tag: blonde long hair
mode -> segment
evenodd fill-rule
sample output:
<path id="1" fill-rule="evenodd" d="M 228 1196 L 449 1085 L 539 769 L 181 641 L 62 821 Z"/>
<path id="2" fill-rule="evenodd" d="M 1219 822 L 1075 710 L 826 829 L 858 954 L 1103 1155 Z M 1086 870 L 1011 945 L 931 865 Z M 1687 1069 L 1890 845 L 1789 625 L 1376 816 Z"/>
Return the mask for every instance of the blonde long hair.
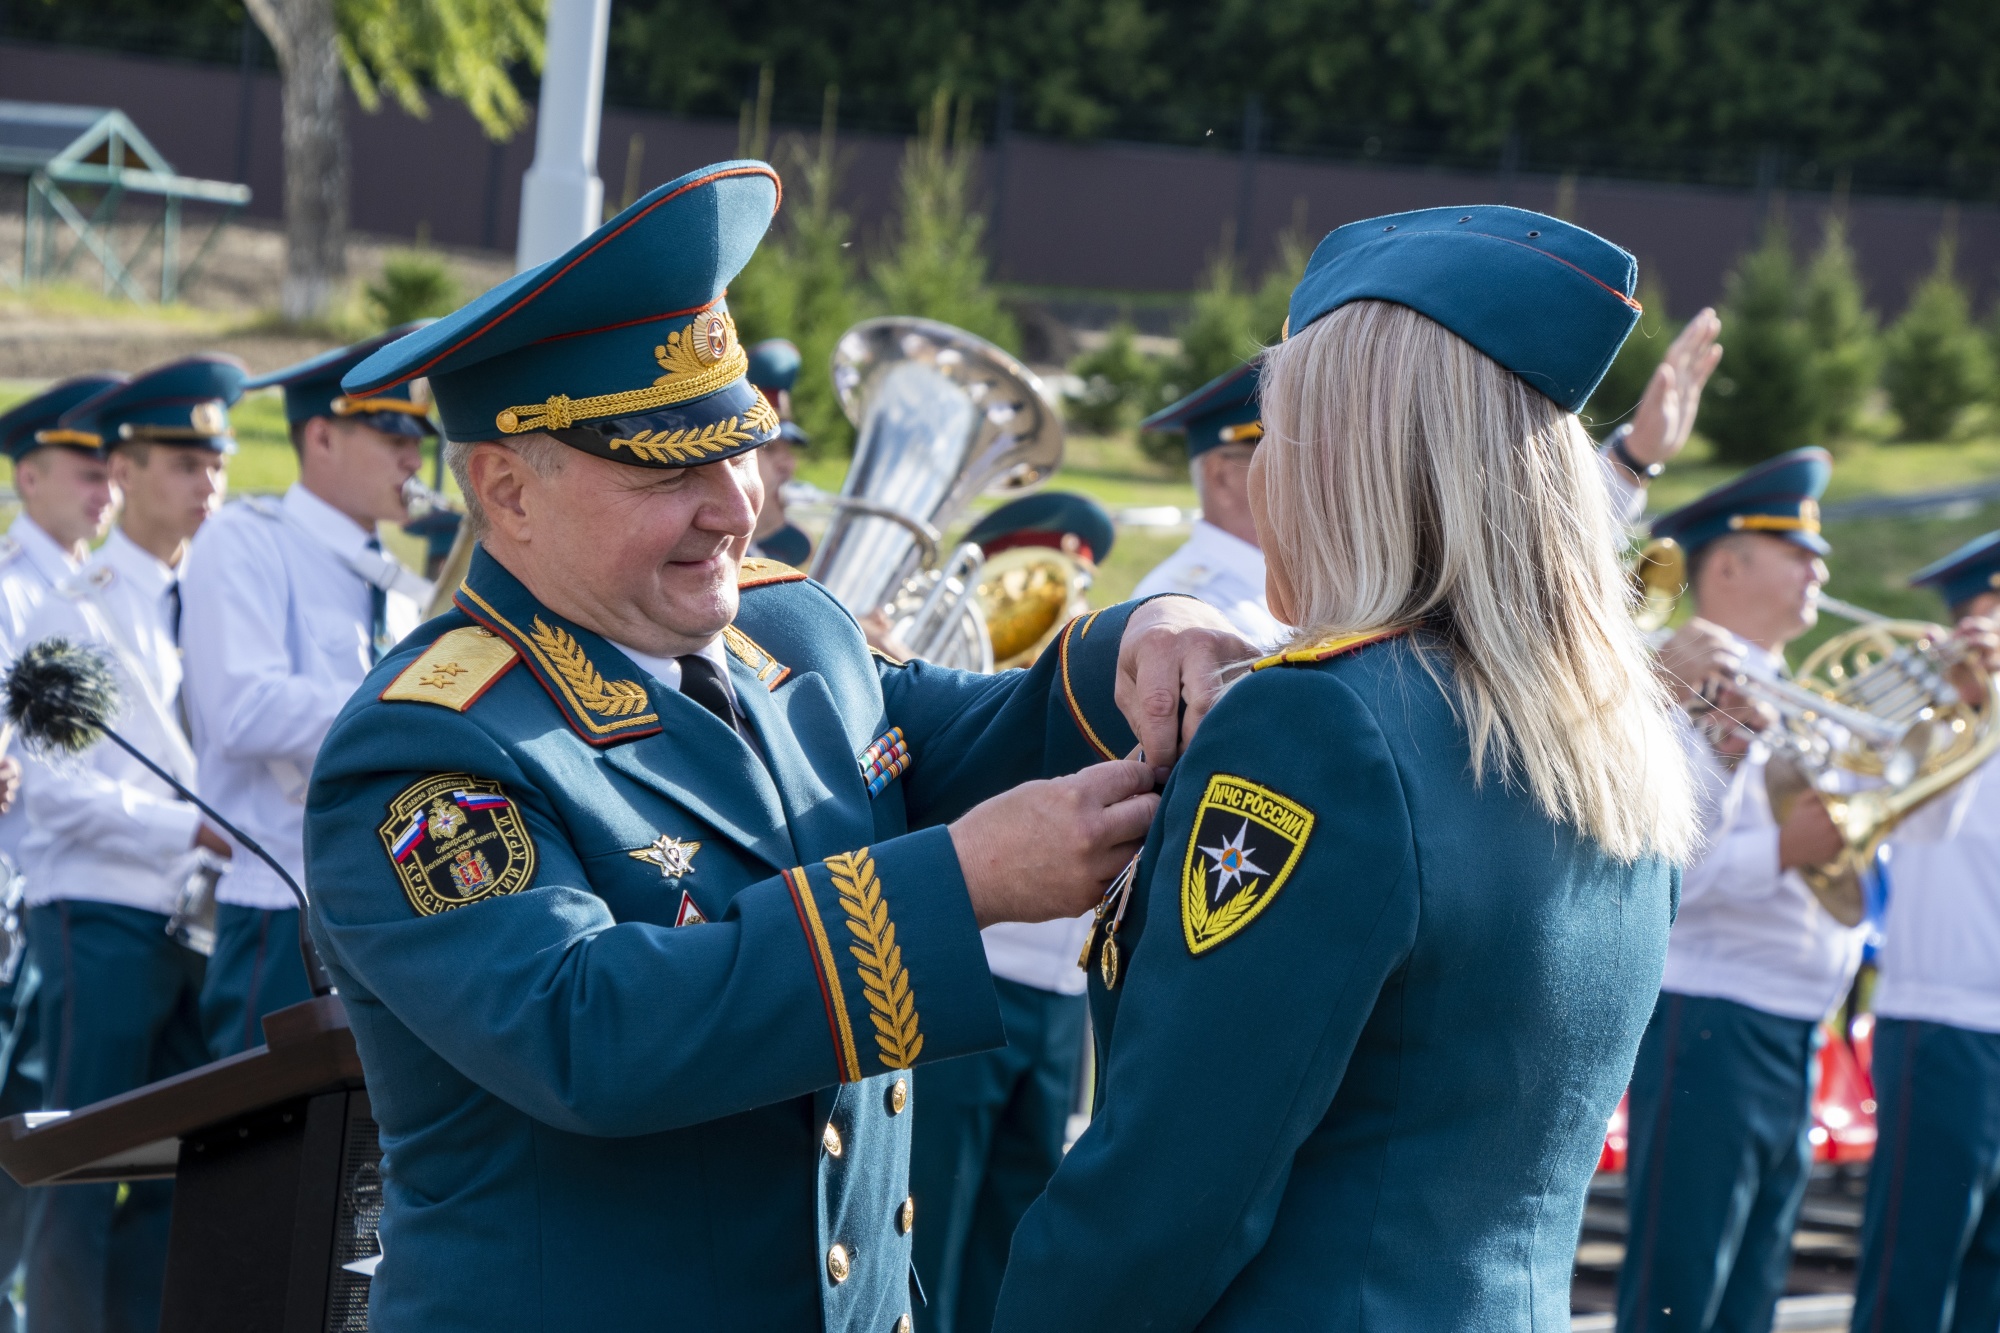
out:
<path id="1" fill-rule="evenodd" d="M 1668 702 L 1629 610 L 1616 533 L 1592 444 L 1576 418 L 1441 325 L 1403 305 L 1361 300 L 1336 309 L 1268 353 L 1260 387 L 1267 548 L 1281 558 L 1302 645 L 1331 634 L 1420 623 L 1443 652 L 1423 658 L 1452 696 L 1469 738 L 1474 778 L 1523 781 L 1543 812 L 1589 836 L 1620 861 L 1651 854 L 1684 860 L 1694 839 L 1691 786 L 1683 751 L 1668 721 Z"/>

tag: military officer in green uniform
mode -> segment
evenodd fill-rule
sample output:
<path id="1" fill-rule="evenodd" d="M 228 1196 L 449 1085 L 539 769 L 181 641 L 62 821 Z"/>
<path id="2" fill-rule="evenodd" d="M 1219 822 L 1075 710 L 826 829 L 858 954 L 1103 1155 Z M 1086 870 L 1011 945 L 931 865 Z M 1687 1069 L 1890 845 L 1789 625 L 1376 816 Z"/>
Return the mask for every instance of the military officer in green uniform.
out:
<path id="1" fill-rule="evenodd" d="M 1349 224 L 1321 243 L 1290 303 L 1289 339 L 1265 355 L 1249 492 L 1274 614 L 1299 637 L 1232 684 L 1173 773 L 1136 870 L 1108 895 L 1088 947 L 1102 1091 L 1095 1117 L 1017 1229 L 993 1327 L 1000 1330 L 1568 1330 L 1570 1272 L 1586 1187 L 1658 989 L 1682 856 L 1693 834 L 1689 774 L 1627 601 L 1594 447 L 1575 416 L 1638 317 L 1631 255 L 1561 220 L 1504 207 L 1418 211 Z"/>
<path id="2" fill-rule="evenodd" d="M 452 610 L 424 625 L 377 666 L 333 727 L 314 767 L 306 829 L 313 932 L 349 1011 L 386 1153 L 386 1201 L 370 1319 L 378 1330 L 908 1329 L 912 1303 L 907 1158 L 916 1065 L 1000 1044 L 1004 1034 L 978 931 L 992 920 L 1058 918 L 1084 909 L 1137 847 L 1157 801 L 1147 789 L 1211 701 L 1203 682 L 1247 648 L 1188 598 L 1119 606 L 1077 619 L 1034 670 L 980 677 L 872 656 L 847 611 L 796 570 L 741 559 L 759 506 L 755 448 L 777 432 L 777 416 L 751 386 L 723 294 L 777 207 L 777 176 L 763 163 L 732 161 L 659 187 L 572 250 L 364 361 L 343 382 L 358 397 L 427 376 L 481 545 Z"/>

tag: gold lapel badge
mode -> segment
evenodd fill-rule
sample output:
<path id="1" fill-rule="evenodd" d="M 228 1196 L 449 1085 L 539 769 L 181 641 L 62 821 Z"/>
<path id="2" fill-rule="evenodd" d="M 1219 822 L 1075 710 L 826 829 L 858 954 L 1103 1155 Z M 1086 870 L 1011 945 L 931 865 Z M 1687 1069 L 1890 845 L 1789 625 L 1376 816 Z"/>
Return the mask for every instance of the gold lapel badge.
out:
<path id="1" fill-rule="evenodd" d="M 692 859 L 702 846 L 700 841 L 679 839 L 663 834 L 647 846 L 627 851 L 630 857 L 659 867 L 663 879 L 679 878 L 693 873 Z"/>

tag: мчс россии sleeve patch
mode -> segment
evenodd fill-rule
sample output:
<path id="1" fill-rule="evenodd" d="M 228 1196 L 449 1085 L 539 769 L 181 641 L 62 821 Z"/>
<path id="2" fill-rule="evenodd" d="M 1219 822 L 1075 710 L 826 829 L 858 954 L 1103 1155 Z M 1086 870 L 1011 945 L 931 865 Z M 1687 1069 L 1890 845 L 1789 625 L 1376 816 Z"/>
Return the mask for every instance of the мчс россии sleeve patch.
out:
<path id="1" fill-rule="evenodd" d="M 1274 898 L 1300 859 L 1316 818 L 1309 809 L 1270 789 L 1236 776 L 1218 773 L 1210 778 L 1194 817 L 1182 873 L 1181 902 L 1184 936 L 1191 955 L 1201 955 L 1245 928 Z"/>
<path id="2" fill-rule="evenodd" d="M 393 799 L 379 834 L 411 905 L 421 915 L 433 915 L 498 895 L 515 893 L 530 886 L 536 862 L 535 850 L 519 810 L 498 783 L 460 772 L 427 777 L 410 785 Z"/>

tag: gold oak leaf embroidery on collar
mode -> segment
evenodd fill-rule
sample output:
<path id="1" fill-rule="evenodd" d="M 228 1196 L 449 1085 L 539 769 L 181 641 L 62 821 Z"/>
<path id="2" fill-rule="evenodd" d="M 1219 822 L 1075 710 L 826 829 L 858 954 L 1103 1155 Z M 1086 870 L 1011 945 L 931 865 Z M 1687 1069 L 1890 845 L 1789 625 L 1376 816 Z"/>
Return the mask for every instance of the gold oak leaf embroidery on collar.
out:
<path id="1" fill-rule="evenodd" d="M 888 1068 L 911 1068 L 924 1047 L 913 994 L 871 855 L 865 850 L 828 856 L 826 864 L 857 944 L 850 946 L 850 954 L 857 960 L 859 976 L 877 1034 L 876 1038 L 882 1063 Z"/>
<path id="2" fill-rule="evenodd" d="M 565 630 L 546 624 L 538 615 L 534 618 L 531 640 L 558 673 L 583 708 L 608 717 L 625 717 L 645 708 L 648 701 L 644 686 L 629 680 L 607 680 L 589 660 L 579 642 Z"/>

